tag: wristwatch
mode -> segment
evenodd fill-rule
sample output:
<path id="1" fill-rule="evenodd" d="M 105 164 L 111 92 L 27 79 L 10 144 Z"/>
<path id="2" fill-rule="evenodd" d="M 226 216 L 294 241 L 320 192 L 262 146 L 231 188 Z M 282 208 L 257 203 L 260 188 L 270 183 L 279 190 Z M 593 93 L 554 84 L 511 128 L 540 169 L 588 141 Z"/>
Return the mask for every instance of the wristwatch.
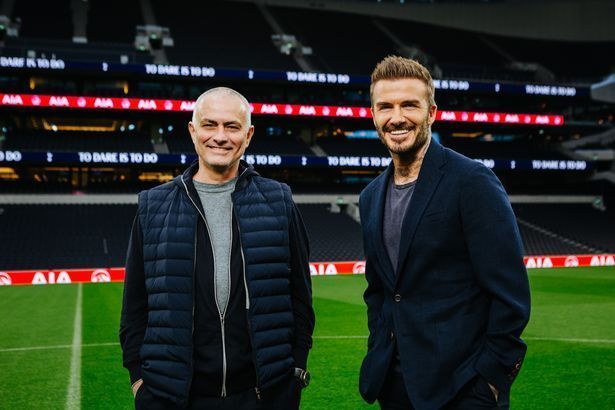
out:
<path id="1" fill-rule="evenodd" d="M 300 368 L 294 368 L 294 377 L 296 377 L 300 383 L 303 388 L 307 387 L 309 385 L 310 381 L 310 372 Z"/>

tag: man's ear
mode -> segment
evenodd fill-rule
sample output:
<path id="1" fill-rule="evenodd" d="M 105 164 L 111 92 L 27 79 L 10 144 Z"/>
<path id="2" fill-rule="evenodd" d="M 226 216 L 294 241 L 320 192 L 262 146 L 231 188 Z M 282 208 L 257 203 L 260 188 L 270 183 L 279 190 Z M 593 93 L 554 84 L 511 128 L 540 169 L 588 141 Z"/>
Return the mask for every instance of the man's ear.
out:
<path id="1" fill-rule="evenodd" d="M 251 125 L 248 131 L 245 144 L 246 147 L 249 146 L 250 142 L 255 130 L 254 125 Z"/>
<path id="2" fill-rule="evenodd" d="M 192 121 L 191 120 L 188 124 L 188 128 L 193 144 L 196 144 L 197 142 L 197 135 L 196 130 L 194 126 Z"/>
<path id="3" fill-rule="evenodd" d="M 429 109 L 429 121 L 428 121 L 430 126 L 435 122 L 437 111 L 437 105 L 433 104 Z"/>

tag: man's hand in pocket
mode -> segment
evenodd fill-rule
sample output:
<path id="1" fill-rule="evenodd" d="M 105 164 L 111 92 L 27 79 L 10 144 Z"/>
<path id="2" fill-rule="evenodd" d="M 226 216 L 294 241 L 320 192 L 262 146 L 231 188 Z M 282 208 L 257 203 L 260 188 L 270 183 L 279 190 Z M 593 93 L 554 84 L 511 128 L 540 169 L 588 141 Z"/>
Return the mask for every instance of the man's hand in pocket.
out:
<path id="1" fill-rule="evenodd" d="M 132 389 L 133 397 L 136 397 L 136 394 L 139 389 L 142 385 L 143 383 L 143 379 L 139 379 L 134 383 L 132 385 Z"/>

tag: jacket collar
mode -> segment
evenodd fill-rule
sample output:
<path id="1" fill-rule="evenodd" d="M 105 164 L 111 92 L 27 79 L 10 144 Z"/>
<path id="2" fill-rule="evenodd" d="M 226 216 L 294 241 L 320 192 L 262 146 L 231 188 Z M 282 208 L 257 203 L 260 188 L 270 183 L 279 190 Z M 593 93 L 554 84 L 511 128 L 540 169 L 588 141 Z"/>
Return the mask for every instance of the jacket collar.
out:
<path id="1" fill-rule="evenodd" d="M 199 168 L 199 164 L 198 159 L 191 163 L 191 165 L 180 175 L 174 178 L 174 183 L 182 187 L 185 185 L 194 188 L 193 179 Z M 239 167 L 239 177 L 236 186 L 236 190 L 244 188 L 248 183 L 250 177 L 259 175 L 257 171 L 253 167 L 243 160 L 240 160 Z"/>
<path id="2" fill-rule="evenodd" d="M 394 167 L 393 161 L 388 167 L 378 178 L 374 193 L 373 209 L 377 210 L 373 231 L 377 236 L 373 243 L 376 248 L 376 255 L 387 277 L 385 278 L 391 287 L 394 287 L 407 258 L 419 222 L 443 175 L 442 168 L 446 162 L 446 153 L 444 148 L 432 138 L 421 167 L 410 205 L 402 220 L 402 237 L 399 245 L 400 249 L 398 262 L 396 266 L 392 265 L 384 244 L 382 238 L 384 210 L 389 179 L 393 177 Z"/>
<path id="3" fill-rule="evenodd" d="M 203 210 L 202 203 L 194 185 L 193 178 L 199 168 L 199 163 L 197 158 L 181 175 L 176 176 L 173 181 L 179 187 L 181 191 L 186 193 L 195 205 L 198 211 L 202 214 Z M 240 160 L 239 169 L 239 175 L 234 192 L 245 188 L 248 184 L 251 177 L 260 175 L 253 167 L 243 160 Z"/>

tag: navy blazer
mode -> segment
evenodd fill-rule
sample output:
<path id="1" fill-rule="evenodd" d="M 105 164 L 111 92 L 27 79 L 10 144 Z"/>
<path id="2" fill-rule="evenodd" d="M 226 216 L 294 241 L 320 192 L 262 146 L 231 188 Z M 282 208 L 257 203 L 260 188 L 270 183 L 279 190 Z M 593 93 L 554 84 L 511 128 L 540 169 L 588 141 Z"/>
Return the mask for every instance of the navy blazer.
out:
<path id="1" fill-rule="evenodd" d="M 406 389 L 415 409 L 438 409 L 452 399 L 462 386 L 478 374 L 506 394 L 519 370 L 527 347 L 520 337 L 529 319 L 530 307 L 529 283 L 523 260 L 520 235 L 507 194 L 494 173 L 482 164 L 442 146 L 432 139 L 423 162 L 408 211 L 400 223 L 402 228 L 398 266 L 392 265 L 382 240 L 383 214 L 388 181 L 393 169 L 393 164 L 364 189 L 360 197 L 360 210 L 366 259 L 365 275 L 368 285 L 363 297 L 367 305 L 369 334 L 368 351 L 361 368 L 360 391 L 364 399 L 370 403 L 378 399 L 397 342 Z"/>

